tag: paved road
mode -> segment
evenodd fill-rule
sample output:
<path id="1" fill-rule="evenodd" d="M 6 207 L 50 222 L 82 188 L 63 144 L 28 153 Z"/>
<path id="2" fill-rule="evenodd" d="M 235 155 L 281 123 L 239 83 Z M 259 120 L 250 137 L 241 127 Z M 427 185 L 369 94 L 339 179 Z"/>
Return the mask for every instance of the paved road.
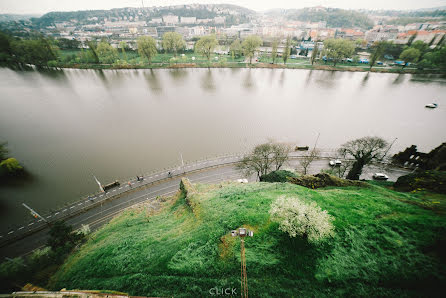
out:
<path id="1" fill-rule="evenodd" d="M 131 186 L 125 184 L 112 190 L 107 194 L 99 194 L 75 203 L 68 207 L 45 217 L 49 220 L 63 219 L 76 229 L 87 223 L 91 230 L 96 230 L 124 209 L 138 203 L 148 200 L 156 200 L 158 196 L 164 196 L 173 194 L 178 190 L 181 177 L 186 176 L 194 183 L 212 183 L 243 178 L 240 172 L 235 169 L 235 163 L 241 156 L 231 156 L 208 161 L 204 161 L 171 170 L 173 177 L 169 178 L 167 172 L 162 172 L 146 177 L 143 182 L 131 181 Z M 45 245 L 47 239 L 48 227 L 42 220 L 37 220 L 17 228 L 13 232 L 3 235 L 0 244 L 0 257 L 14 257 L 26 254 L 35 249 Z M 401 175 L 407 174 L 406 170 L 384 166 L 372 166 L 367 168 L 361 178 L 368 179 L 376 172 L 384 172 L 389 176 L 389 180 L 394 181 Z M 328 166 L 328 159 L 322 158 L 312 163 L 309 173 L 317 173 Z M 296 169 L 299 165 L 298 158 L 292 158 L 286 168 Z M 249 177 L 248 181 L 255 181 L 255 177 Z"/>

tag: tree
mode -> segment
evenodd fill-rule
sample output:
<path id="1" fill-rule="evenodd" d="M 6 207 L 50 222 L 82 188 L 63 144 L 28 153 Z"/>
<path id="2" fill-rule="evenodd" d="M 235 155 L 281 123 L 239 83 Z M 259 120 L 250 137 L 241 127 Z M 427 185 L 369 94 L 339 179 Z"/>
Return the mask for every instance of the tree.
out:
<path id="1" fill-rule="evenodd" d="M 312 150 L 305 155 L 303 156 L 299 159 L 299 163 L 301 166 L 303 170 L 303 174 L 305 175 L 307 174 L 307 170 L 312 162 L 317 158 L 320 152 L 318 149 L 314 148 Z"/>
<path id="2" fill-rule="evenodd" d="M 235 57 L 238 58 L 242 55 L 242 48 L 241 43 L 239 39 L 237 39 L 233 41 L 230 46 L 230 50 L 233 60 Z"/>
<path id="3" fill-rule="evenodd" d="M 72 226 L 68 225 L 63 221 L 57 221 L 53 223 L 53 224 L 49 232 L 50 237 L 47 242 L 47 245 L 50 246 L 53 251 L 59 250 L 63 253 L 70 251 L 73 247 L 83 240 L 85 234 L 81 233 L 74 232 Z"/>
<path id="4" fill-rule="evenodd" d="M 262 144 L 255 147 L 252 152 L 243 158 L 241 162 L 237 165 L 237 169 L 243 172 L 247 177 L 255 173 L 259 180 L 261 176 L 265 175 L 274 170 L 279 170 L 288 159 L 288 154 L 290 150 L 290 147 L 284 144 L 281 144 L 269 142 L 268 143 Z"/>
<path id="5" fill-rule="evenodd" d="M 215 48 L 218 44 L 218 42 L 215 36 L 216 35 L 207 35 L 209 36 L 204 36 L 199 39 L 195 44 L 195 52 L 199 53 L 207 58 L 208 62 L 210 62 L 211 56 L 214 51 Z"/>
<path id="6" fill-rule="evenodd" d="M 418 64 L 420 67 L 427 68 L 435 68 L 443 70 L 446 70 L 446 47 L 443 47 L 438 49 L 436 47 L 433 52 L 429 52 L 424 55 L 424 59 Z"/>
<path id="7" fill-rule="evenodd" d="M 315 41 L 314 46 L 310 60 L 311 60 L 311 64 L 313 65 L 317 58 L 319 54 L 319 50 L 317 42 L 316 43 Z"/>
<path id="8" fill-rule="evenodd" d="M 7 142 L 2 142 L 4 143 L 0 143 L 0 162 L 5 159 L 6 159 L 9 152 L 9 150 L 7 148 Z"/>
<path id="9" fill-rule="evenodd" d="M 377 41 L 379 42 L 375 42 L 372 47 L 372 53 L 370 57 L 370 69 L 372 69 L 372 68 L 378 60 L 382 59 L 385 52 L 388 46 L 388 42 L 386 41 Z"/>
<path id="10" fill-rule="evenodd" d="M 127 61 L 126 48 L 128 48 L 128 46 L 126 42 L 125 41 L 121 41 L 119 44 L 120 49 L 121 47 L 121 52 L 123 56 L 124 61 Z"/>
<path id="11" fill-rule="evenodd" d="M 274 39 L 272 43 L 272 47 L 271 56 L 272 62 L 274 65 L 277 57 L 278 42 L 275 38 L 275 41 Z"/>
<path id="12" fill-rule="evenodd" d="M 374 161 L 381 161 L 385 157 L 387 150 L 384 149 L 388 148 L 388 142 L 381 138 L 377 137 L 364 137 L 354 140 L 350 141 L 342 145 L 340 149 L 339 148 L 339 153 L 347 158 L 353 159 L 355 160 L 351 168 L 348 173 L 346 178 L 352 180 L 358 180 L 362 172 L 363 167 L 369 164 Z"/>
<path id="13" fill-rule="evenodd" d="M 115 62 L 118 58 L 118 54 L 117 50 L 110 45 L 107 41 L 103 40 L 97 46 L 95 50 L 100 62 L 103 63 L 107 64 L 111 64 Z"/>
<path id="14" fill-rule="evenodd" d="M 15 174 L 19 172 L 23 171 L 23 168 L 16 159 L 11 157 L 6 159 L 1 162 L 0 163 L 0 168 L 4 169 L 9 174 Z"/>
<path id="15" fill-rule="evenodd" d="M 137 47 L 139 55 L 144 58 L 144 57 L 148 59 L 149 65 L 150 65 L 152 60 L 157 54 L 156 42 L 152 37 L 148 36 L 143 36 L 137 39 Z"/>
<path id="16" fill-rule="evenodd" d="M 404 61 L 402 68 L 406 67 L 409 63 L 415 63 L 419 60 L 421 53 L 418 49 L 410 47 L 410 48 L 405 49 L 401 54 L 400 57 L 400 59 Z"/>
<path id="17" fill-rule="evenodd" d="M 182 35 L 176 32 L 165 32 L 162 38 L 162 45 L 163 49 L 167 52 L 173 52 L 175 58 L 177 56 L 177 52 L 183 49 L 186 45 L 184 40 L 183 39 Z"/>
<path id="18" fill-rule="evenodd" d="M 417 37 L 417 33 L 416 33 L 412 35 L 411 35 L 408 40 L 407 45 L 409 47 L 411 46 L 413 42 L 416 38 Z"/>
<path id="19" fill-rule="evenodd" d="M 291 41 L 290 37 L 288 36 L 286 40 L 286 42 L 282 57 L 282 58 L 284 62 L 285 65 L 290 55 Z"/>
<path id="20" fill-rule="evenodd" d="M 341 60 L 345 58 L 347 58 L 353 55 L 355 48 L 355 47 L 352 41 L 341 39 L 328 39 L 324 41 L 324 52 L 327 59 L 332 59 L 334 66 Z"/>
<path id="21" fill-rule="evenodd" d="M 334 227 L 332 223 L 334 219 L 326 210 L 322 210 L 315 202 L 307 203 L 304 202 L 298 198 L 289 198 L 282 196 L 272 203 L 271 208 L 269 212 L 273 221 L 279 223 L 279 229 L 284 232 L 288 233 L 289 236 L 293 238 L 299 236 L 311 243 L 317 243 L 325 239 L 334 235 Z"/>
<path id="22" fill-rule="evenodd" d="M 252 58 L 254 57 L 255 53 L 262 43 L 262 42 L 261 38 L 255 35 L 250 35 L 252 36 L 249 36 L 243 41 L 241 46 L 243 50 L 244 56 L 249 58 L 249 64 L 252 64 Z"/>
<path id="23" fill-rule="evenodd" d="M 95 41 L 88 41 L 87 43 L 90 50 L 90 55 L 92 58 L 94 62 L 94 63 L 98 64 L 100 61 L 99 62 L 99 57 L 97 51 L 96 52 L 97 45 Z"/>

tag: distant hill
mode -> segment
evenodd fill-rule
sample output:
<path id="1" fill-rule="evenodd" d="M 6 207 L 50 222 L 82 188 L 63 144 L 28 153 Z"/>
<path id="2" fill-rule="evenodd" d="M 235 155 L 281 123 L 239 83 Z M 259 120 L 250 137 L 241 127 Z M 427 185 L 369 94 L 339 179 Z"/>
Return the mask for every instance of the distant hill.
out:
<path id="1" fill-rule="evenodd" d="M 254 15 L 255 11 L 239 6 L 227 4 L 192 4 L 190 5 L 178 5 L 174 6 L 137 8 L 131 7 L 106 10 L 90 10 L 80 11 L 58 12 L 50 12 L 37 19 L 33 19 L 33 23 L 41 27 L 52 25 L 55 22 L 61 22 L 75 20 L 80 24 L 96 23 L 106 18 L 111 21 L 130 20 L 147 21 L 156 18 L 171 14 L 181 17 L 195 17 L 201 19 L 213 18 L 219 16 L 225 16 L 229 24 L 234 23 L 238 23 L 247 21 L 249 16 Z"/>
<path id="2" fill-rule="evenodd" d="M 21 20 L 26 20 L 32 18 L 40 17 L 40 15 L 36 14 L 0 14 L 0 22 L 16 21 Z"/>
<path id="3" fill-rule="evenodd" d="M 346 27 L 350 28 L 355 27 L 359 27 L 365 29 L 373 28 L 373 22 L 366 14 L 352 10 L 345 10 L 336 8 L 316 7 L 310 7 L 312 8 L 294 9 L 276 9 L 268 11 L 267 14 L 272 15 L 280 15 L 290 20 L 294 20 L 312 22 L 326 22 L 328 27 Z"/>

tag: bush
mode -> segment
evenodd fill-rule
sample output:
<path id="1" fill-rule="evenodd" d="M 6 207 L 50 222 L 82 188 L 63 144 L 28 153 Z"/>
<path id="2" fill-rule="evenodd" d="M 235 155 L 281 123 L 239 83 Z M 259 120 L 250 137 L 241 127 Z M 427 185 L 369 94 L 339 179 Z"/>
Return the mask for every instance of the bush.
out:
<path id="1" fill-rule="evenodd" d="M 8 175 L 15 175 L 23 172 L 24 169 L 23 168 L 15 158 L 10 158 L 3 160 L 0 164 L 0 168 L 4 170 Z"/>
<path id="2" fill-rule="evenodd" d="M 298 176 L 294 173 L 286 170 L 277 170 L 279 171 L 274 171 L 268 174 L 264 175 L 261 176 L 260 179 L 261 182 L 289 182 L 288 176 L 289 177 L 296 177 Z"/>
<path id="3" fill-rule="evenodd" d="M 278 222 L 280 230 L 288 233 L 290 237 L 300 236 L 312 243 L 316 243 L 334 235 L 334 228 L 332 223 L 333 217 L 329 215 L 327 211 L 323 210 L 314 202 L 307 204 L 301 201 L 297 198 L 287 198 L 282 196 L 273 203 L 269 212 L 273 221 Z"/>
<path id="4" fill-rule="evenodd" d="M 305 175 L 300 177 L 294 178 L 294 177 L 289 179 L 291 183 L 314 189 L 323 187 L 332 186 L 342 187 L 351 186 L 355 186 L 362 187 L 368 185 L 363 182 L 345 179 L 340 178 L 330 175 L 326 173 L 319 173 L 315 175 Z"/>
<path id="5" fill-rule="evenodd" d="M 424 189 L 439 193 L 446 194 L 446 171 L 421 171 L 423 172 L 418 172 L 399 177 L 397 181 L 395 182 L 394 187 L 400 190 L 406 191 L 410 191 L 420 189 Z"/>

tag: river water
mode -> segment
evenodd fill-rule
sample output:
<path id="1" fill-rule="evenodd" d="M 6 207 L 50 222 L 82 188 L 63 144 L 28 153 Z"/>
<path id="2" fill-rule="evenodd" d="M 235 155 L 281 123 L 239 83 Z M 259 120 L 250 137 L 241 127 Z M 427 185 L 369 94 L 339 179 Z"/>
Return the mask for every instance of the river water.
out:
<path id="1" fill-rule="evenodd" d="M 32 175 L 33 179 L 14 186 L 0 188 L 0 220 L 3 232 L 11 224 L 26 221 L 31 217 L 21 205 L 23 201 L 42 213 L 99 190 L 92 174 L 104 183 L 180 164 L 180 152 L 187 161 L 229 153 L 247 151 L 254 145 L 271 139 L 301 145 L 313 145 L 320 132 L 318 147 L 334 148 L 351 139 L 371 135 L 379 136 L 391 141 L 398 137 L 393 148 L 394 152 L 416 143 L 421 151 L 428 151 L 446 141 L 446 79 L 436 76 L 270 69 L 219 69 L 107 70 L 103 71 L 85 70 L 35 71 L 19 72 L 0 68 L 0 141 L 7 141 L 12 156 L 16 157 Z M 436 101 L 440 107 L 431 111 L 423 105 Z"/>

